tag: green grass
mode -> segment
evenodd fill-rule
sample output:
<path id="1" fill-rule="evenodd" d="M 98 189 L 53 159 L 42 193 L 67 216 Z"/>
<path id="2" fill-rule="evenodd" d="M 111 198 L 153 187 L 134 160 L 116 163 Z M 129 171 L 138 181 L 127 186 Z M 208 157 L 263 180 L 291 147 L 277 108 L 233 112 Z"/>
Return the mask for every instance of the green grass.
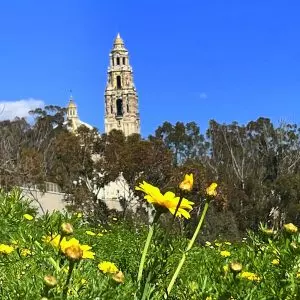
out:
<path id="1" fill-rule="evenodd" d="M 35 217 L 35 213 L 26 201 L 22 200 L 19 191 L 13 191 L 10 195 L 0 191 L 0 244 L 13 245 L 14 249 L 10 254 L 0 254 L 0 299 L 40 299 L 47 294 L 47 299 L 142 299 L 143 290 L 146 299 L 164 299 L 164 294 L 188 241 L 182 238 L 172 236 L 165 245 L 161 242 L 165 234 L 164 230 L 160 229 L 155 232 L 146 261 L 143 280 L 138 285 L 137 276 L 141 255 L 147 234 L 147 226 L 133 227 L 114 220 L 108 227 L 91 228 L 75 214 L 64 215 L 57 213 L 39 218 Z M 256 234 L 250 233 L 247 239 L 233 244 L 218 241 L 217 244 L 194 246 L 190 252 L 171 293 L 168 299 L 273 299 L 296 299 L 300 297 L 299 287 L 300 281 L 297 275 L 300 270 L 300 235 L 282 232 L 269 236 L 261 232 Z M 63 296 L 63 289 L 68 275 L 66 269 L 70 263 L 52 246 L 43 241 L 43 236 L 59 232 L 62 222 L 70 222 L 74 228 L 74 235 L 81 243 L 91 245 L 96 259 L 82 259 L 73 271 L 67 295 Z M 101 261 L 112 261 L 125 274 L 124 284 L 116 283 L 111 276 L 101 273 L 97 266 Z M 260 280 L 251 281 L 234 272 L 227 266 L 232 262 L 242 263 L 242 272 L 247 271 L 255 273 Z M 43 279 L 45 275 L 54 275 L 58 282 L 56 287 L 46 293 Z M 33 215 L 34 219 L 30 221 L 23 218 L 25 213 Z M 229 257 L 223 257 L 220 252 L 224 250 L 231 252 Z M 27 249 L 32 253 L 26 256 L 22 255 L 23 249 Z M 86 234 L 87 229 L 94 232 L 95 236 Z M 278 265 L 271 264 L 274 259 L 280 260 Z"/>

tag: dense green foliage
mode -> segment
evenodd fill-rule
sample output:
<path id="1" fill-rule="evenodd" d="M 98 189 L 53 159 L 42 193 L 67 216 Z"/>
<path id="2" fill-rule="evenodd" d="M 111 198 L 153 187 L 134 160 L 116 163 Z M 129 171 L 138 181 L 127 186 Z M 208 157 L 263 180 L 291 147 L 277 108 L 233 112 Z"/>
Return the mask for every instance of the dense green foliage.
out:
<path id="1" fill-rule="evenodd" d="M 211 119 L 207 133 L 203 135 L 195 122 L 173 124 L 166 122 L 157 128 L 154 134 L 144 139 L 136 134 L 126 137 L 119 130 L 100 135 L 97 129 L 91 130 L 81 126 L 75 135 L 66 129 L 64 121 L 65 110 L 56 106 L 47 106 L 44 110 L 38 109 L 32 112 L 35 121 L 31 124 L 22 119 L 0 122 L 0 186 L 8 191 L 14 186 L 38 187 L 42 190 L 46 189 L 45 181 L 57 183 L 66 196 L 66 200 L 70 209 L 84 211 L 95 224 L 105 224 L 109 215 L 116 212 L 109 212 L 103 200 L 98 198 L 97 194 L 106 184 L 117 179 L 121 173 L 128 183 L 128 196 L 119 195 L 119 200 L 123 207 L 123 211 L 119 218 L 137 220 L 147 223 L 148 217 L 143 206 L 138 207 L 136 214 L 130 210 L 131 202 L 138 195 L 134 189 L 135 185 L 144 180 L 158 186 L 164 191 L 170 189 L 175 190 L 184 173 L 191 172 L 195 175 L 195 186 L 188 198 L 196 203 L 192 215 L 192 220 L 185 228 L 186 237 L 191 236 L 203 205 L 198 199 L 202 196 L 204 188 L 213 181 L 218 181 L 220 193 L 211 205 L 207 218 L 207 226 L 204 230 L 204 239 L 212 240 L 220 237 L 232 240 L 239 239 L 245 234 L 247 229 L 257 230 L 261 221 L 279 230 L 283 223 L 290 222 L 300 225 L 299 205 L 300 201 L 300 137 L 298 125 L 292 124 L 281 124 L 276 127 L 268 118 L 260 118 L 245 125 L 240 125 L 235 122 L 231 124 L 221 124 Z"/>
<path id="2" fill-rule="evenodd" d="M 136 278 L 140 258 L 148 227 L 128 224 L 116 219 L 109 219 L 106 226 L 91 227 L 79 214 L 64 214 L 56 213 L 38 218 L 17 190 L 13 190 L 10 194 L 0 191 L 0 244 L 13 246 L 13 252 L 6 254 L 0 251 L 0 298 L 4 300 L 29 299 L 41 299 L 45 292 L 43 280 L 45 275 L 54 275 L 58 282 L 57 286 L 48 292 L 47 299 L 134 299 L 134 295 L 142 299 Z M 189 254 L 169 299 L 297 299 L 299 294 L 300 274 L 300 235 L 283 230 L 276 232 L 262 228 L 258 234 L 249 233 L 247 237 L 232 244 L 223 240 L 194 246 Z M 165 229 L 159 226 L 152 241 L 145 271 L 145 278 L 150 276 L 148 299 L 161 300 L 183 250 L 188 241 L 176 235 L 172 235 L 164 243 Z M 43 241 L 43 236 L 59 232 L 62 222 L 70 222 L 74 227 L 74 236 L 82 243 L 90 245 L 95 253 L 95 259 L 82 259 L 73 272 L 67 296 L 63 296 L 63 288 L 67 275 L 66 269 L 68 263 L 55 248 Z M 109 276 L 100 272 L 97 266 L 100 261 L 110 261 L 116 264 L 126 277 L 123 284 L 117 283 Z M 228 267 L 231 262 L 242 263 L 241 273 L 237 274 Z M 250 276 L 243 278 L 242 274 L 247 271 L 255 274 Z M 33 215 L 33 220 L 26 219 L 23 214 Z M 90 230 L 97 235 L 86 234 Z"/>

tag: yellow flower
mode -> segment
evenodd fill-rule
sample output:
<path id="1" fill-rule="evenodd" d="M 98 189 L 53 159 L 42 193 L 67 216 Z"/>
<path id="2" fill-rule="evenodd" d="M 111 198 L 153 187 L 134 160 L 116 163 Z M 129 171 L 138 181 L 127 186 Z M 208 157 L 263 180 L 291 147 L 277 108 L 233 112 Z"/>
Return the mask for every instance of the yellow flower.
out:
<path id="1" fill-rule="evenodd" d="M 300 272 L 297 272 L 296 277 L 298 280 L 300 277 Z"/>
<path id="2" fill-rule="evenodd" d="M 179 188 L 184 191 L 191 191 L 193 187 L 193 175 L 192 173 L 190 174 L 185 174 L 184 180 L 180 183 Z"/>
<path id="3" fill-rule="evenodd" d="M 215 242 L 215 246 L 217 247 L 221 247 L 222 245 L 223 244 L 219 242 Z"/>
<path id="4" fill-rule="evenodd" d="M 285 230 L 290 233 L 297 233 L 298 229 L 297 226 L 293 225 L 295 224 L 290 223 L 289 224 L 285 224 L 284 227 Z"/>
<path id="5" fill-rule="evenodd" d="M 242 277 L 240 278 L 244 278 L 251 281 L 260 281 L 261 279 L 257 274 L 250 272 L 248 272 L 244 271 L 246 272 L 242 272 L 240 276 Z"/>
<path id="6" fill-rule="evenodd" d="M 25 249 L 21 249 L 20 254 L 25 257 L 32 254 L 32 253 L 29 249 L 23 248 Z"/>
<path id="7" fill-rule="evenodd" d="M 4 244 L 0 244 L 0 253 L 3 254 L 10 254 L 12 251 L 13 253 L 14 247 Z"/>
<path id="8" fill-rule="evenodd" d="M 99 270 L 103 272 L 104 273 L 114 274 L 118 273 L 119 270 L 118 270 L 117 266 L 113 263 L 106 261 L 104 261 L 98 264 L 98 266 Z"/>
<path id="9" fill-rule="evenodd" d="M 49 236 L 43 236 L 42 239 L 43 242 L 50 244 L 54 247 L 58 249 L 59 247 L 59 246 L 61 239 L 61 235 L 59 234 L 53 234 Z"/>
<path id="10" fill-rule="evenodd" d="M 145 182 L 141 183 L 138 187 L 134 188 L 143 192 L 146 194 L 144 197 L 148 202 L 152 204 L 156 207 L 159 207 L 167 209 L 173 214 L 174 214 L 180 198 L 176 197 L 174 193 L 169 191 L 167 192 L 163 195 L 158 188 L 144 181 Z M 186 219 L 190 218 L 190 216 L 189 212 L 192 208 L 192 206 L 194 203 L 184 198 L 183 197 L 177 212 L 176 215 L 177 216 L 181 217 L 182 216 L 186 218 Z"/>
<path id="11" fill-rule="evenodd" d="M 82 218 L 82 216 L 83 216 L 81 212 L 78 212 L 77 214 L 77 218 Z"/>
<path id="12" fill-rule="evenodd" d="M 226 242 L 223 243 L 230 246 L 231 244 L 232 246 L 231 242 L 226 241 Z"/>
<path id="13" fill-rule="evenodd" d="M 75 245 L 75 244 L 66 248 L 64 252 L 65 256 L 71 261 L 79 261 L 83 256 L 83 252 L 79 245 Z"/>
<path id="14" fill-rule="evenodd" d="M 81 280 L 81 284 L 84 285 L 87 283 L 87 280 L 83 278 Z"/>
<path id="15" fill-rule="evenodd" d="M 209 247 L 210 245 L 211 247 L 211 242 L 207 241 L 206 240 L 205 245 Z"/>
<path id="16" fill-rule="evenodd" d="M 273 259 L 272 262 L 273 265 L 279 265 L 280 261 L 279 259 Z"/>
<path id="17" fill-rule="evenodd" d="M 103 233 L 98 233 L 97 236 L 103 236 Z"/>
<path id="18" fill-rule="evenodd" d="M 33 220 L 33 216 L 32 216 L 29 214 L 24 214 L 23 217 L 28 220 L 30 221 Z"/>
<path id="19" fill-rule="evenodd" d="M 89 231 L 84 232 L 88 235 L 93 236 L 97 235 L 94 233 L 95 232 Z"/>
<path id="20" fill-rule="evenodd" d="M 225 257 L 229 257 L 231 254 L 229 251 L 225 250 L 224 250 L 220 252 L 221 256 Z"/>
<path id="21" fill-rule="evenodd" d="M 60 249 L 66 256 L 67 252 L 67 249 L 73 246 L 72 251 L 76 252 L 76 250 L 79 254 L 80 250 L 79 252 L 78 247 L 82 252 L 82 258 L 94 259 L 94 257 L 95 253 L 90 251 L 93 248 L 87 245 L 81 245 L 77 239 L 73 238 L 69 239 L 71 240 L 66 240 L 66 238 L 63 238 L 60 244 Z"/>
<path id="22" fill-rule="evenodd" d="M 272 228 L 268 228 L 261 226 L 261 228 L 260 228 L 262 232 L 266 235 L 271 236 L 276 234 L 276 230 L 275 232 Z"/>
<path id="23" fill-rule="evenodd" d="M 217 190 L 216 192 L 217 185 L 218 187 L 217 183 L 213 183 L 207 188 L 206 189 L 206 193 L 207 195 L 215 197 L 217 194 Z"/>

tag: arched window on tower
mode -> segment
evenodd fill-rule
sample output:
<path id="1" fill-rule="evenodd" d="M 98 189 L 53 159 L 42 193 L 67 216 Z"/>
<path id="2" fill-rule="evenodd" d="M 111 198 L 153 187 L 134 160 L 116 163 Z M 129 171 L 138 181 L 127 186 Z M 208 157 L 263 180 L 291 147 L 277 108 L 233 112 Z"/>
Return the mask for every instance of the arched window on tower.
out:
<path id="1" fill-rule="evenodd" d="M 117 78 L 117 89 L 121 89 L 122 88 L 121 83 L 121 76 L 117 76 L 116 80 Z"/>
<path id="2" fill-rule="evenodd" d="M 121 58 L 117 57 L 117 65 L 120 65 L 120 59 Z"/>
<path id="3" fill-rule="evenodd" d="M 127 58 L 123 57 L 123 65 L 127 64 L 126 63 L 126 59 Z"/>
<path id="4" fill-rule="evenodd" d="M 117 111 L 117 117 L 122 117 L 123 115 L 123 103 L 122 99 L 117 99 L 116 103 Z"/>
<path id="5" fill-rule="evenodd" d="M 129 103 L 127 101 L 127 113 L 131 112 L 128 110 L 130 110 L 129 107 Z"/>
<path id="6" fill-rule="evenodd" d="M 111 114 L 113 114 L 113 105 L 111 103 Z"/>

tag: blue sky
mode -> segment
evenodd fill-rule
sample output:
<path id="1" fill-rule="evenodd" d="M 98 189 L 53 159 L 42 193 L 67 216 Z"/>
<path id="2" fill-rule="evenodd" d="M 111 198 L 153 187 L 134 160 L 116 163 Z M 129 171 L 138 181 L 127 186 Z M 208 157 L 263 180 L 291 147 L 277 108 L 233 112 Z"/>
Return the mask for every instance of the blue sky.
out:
<path id="1" fill-rule="evenodd" d="M 81 119 L 103 130 L 104 106 L 104 93 L 109 55 L 115 36 L 119 31 L 128 49 L 134 72 L 134 80 L 138 93 L 143 137 L 153 132 L 164 121 L 196 121 L 204 132 L 210 119 L 228 123 L 235 121 L 244 123 L 262 116 L 271 118 L 275 123 L 282 120 L 299 124 L 300 108 L 300 1 L 257 0 L 249 1 L 196 1 L 164 1 L 160 0 L 144 1 L 120 1 L 76 0 L 64 1 L 0 0 L 0 109 L 14 107 L 13 112 L 19 111 L 20 101 L 24 110 L 36 103 L 54 104 L 62 106 L 67 105 L 70 88 L 78 105 Z"/>

